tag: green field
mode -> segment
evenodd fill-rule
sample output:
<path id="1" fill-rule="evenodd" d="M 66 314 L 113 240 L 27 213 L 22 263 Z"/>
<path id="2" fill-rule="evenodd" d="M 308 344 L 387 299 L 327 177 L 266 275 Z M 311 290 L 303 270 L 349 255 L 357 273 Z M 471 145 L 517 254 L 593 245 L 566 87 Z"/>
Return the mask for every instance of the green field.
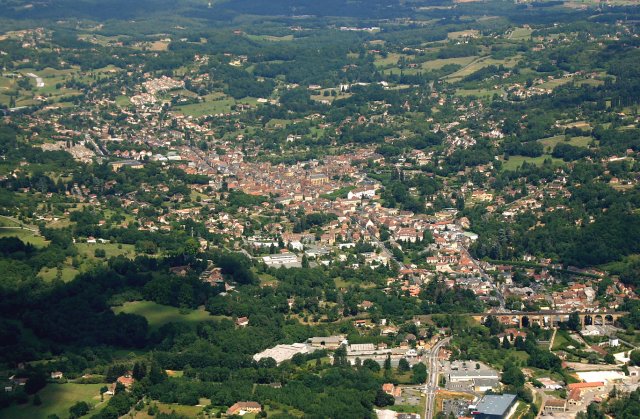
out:
<path id="1" fill-rule="evenodd" d="M 520 167 L 525 161 L 530 164 L 534 164 L 538 166 L 542 165 L 545 159 L 551 159 L 554 165 L 558 166 L 564 163 L 562 159 L 553 158 L 547 155 L 537 157 L 515 156 L 510 156 L 509 160 L 503 162 L 503 170 L 514 170 Z"/>
<path id="2" fill-rule="evenodd" d="M 123 95 L 119 95 L 121 96 L 117 96 L 115 100 L 116 104 L 121 107 L 127 107 L 131 105 L 131 103 L 128 97 Z"/>
<path id="3" fill-rule="evenodd" d="M 569 346 L 574 346 L 572 347 L 578 348 L 582 346 L 579 342 L 575 341 L 569 334 L 566 330 L 558 330 L 553 343 L 552 350 L 556 350 L 565 349 Z"/>
<path id="4" fill-rule="evenodd" d="M 593 139 L 592 137 L 588 136 L 582 136 L 572 137 L 569 141 L 565 141 L 565 135 L 559 135 L 557 136 L 551 137 L 539 140 L 538 141 L 543 144 L 545 152 L 551 152 L 555 146 L 560 143 L 564 143 L 569 144 L 573 146 L 579 147 L 583 147 L 587 148 Z"/>
<path id="5" fill-rule="evenodd" d="M 432 60 L 424 62 L 421 66 L 422 69 L 427 70 L 436 70 L 450 64 L 455 64 L 460 65 L 464 67 L 468 65 L 478 58 L 477 56 L 471 56 L 467 57 L 463 57 L 440 59 Z"/>
<path id="6" fill-rule="evenodd" d="M 520 54 L 500 60 L 493 59 L 489 56 L 481 57 L 476 57 L 466 65 L 463 65 L 463 68 L 445 77 L 448 81 L 457 81 L 483 68 L 492 65 L 498 66 L 502 65 L 507 68 L 514 67 L 521 58 Z M 464 57 L 467 58 L 473 58 L 471 57 Z"/>
<path id="7" fill-rule="evenodd" d="M 21 405 L 14 405 L 8 408 L 0 410 L 0 418 L 14 418 L 43 419 L 55 414 L 61 418 L 69 418 L 69 408 L 79 401 L 84 401 L 94 406 L 102 407 L 100 400 L 99 389 L 105 384 L 81 384 L 67 383 L 65 384 L 50 384 L 38 393 L 42 401 L 42 405 L 38 406 L 34 406 L 31 399 L 27 404 Z M 92 410 L 91 415 L 97 410 Z"/>
<path id="8" fill-rule="evenodd" d="M 536 86 L 540 88 L 553 90 L 555 88 L 568 83 L 572 81 L 574 79 L 570 77 L 562 77 L 564 78 L 559 78 L 551 80 Z"/>
<path id="9" fill-rule="evenodd" d="M 116 306 L 111 309 L 116 313 L 122 313 L 120 312 L 135 314 L 145 317 L 149 324 L 150 328 L 155 329 L 172 322 L 179 323 L 194 323 L 211 320 L 219 319 L 219 316 L 213 316 L 202 308 L 188 312 L 187 314 L 181 314 L 180 309 L 174 307 L 163 305 L 150 301 L 136 301 L 132 302 L 128 302 L 121 306 Z"/>
<path id="10" fill-rule="evenodd" d="M 382 67 L 395 66 L 398 62 L 401 56 L 403 56 L 402 54 L 396 53 L 388 53 L 386 57 L 382 57 L 381 55 L 376 55 L 374 63 L 377 67 Z"/>
<path id="11" fill-rule="evenodd" d="M 457 95 L 464 96 L 475 96 L 479 98 L 493 97 L 494 94 L 499 94 L 497 95 L 501 96 L 505 93 L 502 89 L 458 89 L 456 92 Z"/>
<path id="12" fill-rule="evenodd" d="M 449 40 L 450 39 L 458 39 L 468 37 L 479 37 L 480 35 L 479 31 L 477 30 L 461 30 L 463 31 L 459 31 L 449 32 L 447 36 Z"/>
<path id="13" fill-rule="evenodd" d="M 257 102 L 256 98 L 246 98 L 237 101 L 230 97 L 217 93 L 204 96 L 206 100 L 205 102 L 190 104 L 182 106 L 176 106 L 173 110 L 188 116 L 199 117 L 205 115 L 224 113 L 230 112 L 232 110 L 232 106 L 238 104 L 247 104 L 256 106 Z"/>
<path id="14" fill-rule="evenodd" d="M 509 39 L 520 40 L 530 39 L 532 32 L 532 29 L 529 28 L 519 27 L 518 28 L 514 28 L 510 33 L 508 37 Z"/>
<path id="15" fill-rule="evenodd" d="M 65 282 L 72 281 L 80 272 L 80 270 L 76 269 L 69 265 L 64 265 L 61 270 L 61 280 Z M 53 281 L 58 275 L 58 268 L 46 268 L 42 268 L 38 274 L 38 276 L 45 281 Z"/>
<path id="16" fill-rule="evenodd" d="M 85 243 L 77 243 L 76 246 L 80 255 L 83 255 L 89 259 L 98 260 L 95 256 L 95 249 L 101 249 L 105 250 L 105 259 L 118 256 L 135 257 L 135 246 L 127 244 L 107 243 L 102 244 L 100 243 L 91 244 Z"/>
<path id="17" fill-rule="evenodd" d="M 43 237 L 32 232 L 33 231 L 18 228 L 4 227 L 0 229 L 0 237 L 17 237 L 23 241 L 23 242 L 32 244 L 33 246 L 41 248 L 46 246 L 48 243 Z"/>
<path id="18" fill-rule="evenodd" d="M 179 415 L 187 417 L 197 417 L 203 410 L 203 406 L 204 406 L 209 404 L 211 402 L 207 399 L 203 399 L 200 403 L 202 406 L 190 406 L 175 404 L 170 404 L 158 402 L 151 402 L 158 407 L 160 412 L 166 414 L 170 414 L 174 412 Z M 131 416 L 137 419 L 144 419 L 151 418 L 155 417 L 147 414 L 147 409 L 143 409 L 142 411 L 135 413 L 135 416 Z"/>
<path id="19" fill-rule="evenodd" d="M 292 41 L 294 40 L 294 36 L 290 34 L 290 35 L 279 36 L 263 35 L 255 35 L 247 34 L 246 37 L 252 40 L 262 41 L 279 42 L 288 41 Z"/>

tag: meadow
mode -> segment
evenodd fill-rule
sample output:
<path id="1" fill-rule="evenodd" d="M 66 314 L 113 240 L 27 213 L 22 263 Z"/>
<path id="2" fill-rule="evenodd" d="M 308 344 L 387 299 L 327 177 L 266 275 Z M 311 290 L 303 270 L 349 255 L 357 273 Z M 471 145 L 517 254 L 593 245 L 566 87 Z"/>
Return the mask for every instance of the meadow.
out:
<path id="1" fill-rule="evenodd" d="M 583 136 L 571 137 L 569 141 L 565 141 L 565 136 L 563 135 L 556 136 L 538 140 L 543 145 L 545 152 L 550 153 L 557 144 L 562 143 L 570 144 L 570 145 L 578 147 L 583 147 L 587 148 L 593 139 L 592 137 L 588 136 Z"/>
<path id="2" fill-rule="evenodd" d="M 201 307 L 196 310 L 191 310 L 184 312 L 178 308 L 159 304 L 151 301 L 138 301 L 128 302 L 121 306 L 111 307 L 115 313 L 127 313 L 140 315 L 146 318 L 151 329 L 157 329 L 168 323 L 194 323 L 219 319 L 222 317 L 213 316 Z"/>
<path id="3" fill-rule="evenodd" d="M 537 157 L 530 157 L 515 155 L 517 156 L 510 156 L 509 160 L 503 161 L 503 165 L 502 170 L 508 170 L 512 171 L 517 169 L 525 162 L 539 166 L 541 166 L 546 159 L 551 159 L 554 165 L 558 166 L 564 163 L 562 159 L 553 158 L 548 155 L 545 155 Z"/>
<path id="4" fill-rule="evenodd" d="M 42 405 L 36 406 L 31 402 L 20 405 L 13 405 L 5 409 L 0 410 L 0 419 L 5 418 L 16 418 L 45 419 L 52 415 L 56 415 L 61 418 L 65 418 L 69 417 L 69 408 L 79 401 L 84 401 L 95 407 L 92 413 L 106 404 L 100 402 L 100 389 L 105 384 L 84 384 L 67 383 L 63 384 L 50 384 L 37 393 L 42 401 Z"/>

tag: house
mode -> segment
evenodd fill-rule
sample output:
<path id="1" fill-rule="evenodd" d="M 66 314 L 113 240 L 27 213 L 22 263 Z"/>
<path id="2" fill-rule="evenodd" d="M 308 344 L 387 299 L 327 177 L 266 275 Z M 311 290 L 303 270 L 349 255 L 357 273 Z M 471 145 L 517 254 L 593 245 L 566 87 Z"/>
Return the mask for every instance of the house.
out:
<path id="1" fill-rule="evenodd" d="M 262 407 L 259 403 L 251 401 L 246 401 L 242 402 L 237 402 L 228 409 L 226 413 L 228 415 L 242 415 L 246 413 L 258 413 L 262 411 Z"/>
<path id="2" fill-rule="evenodd" d="M 552 415 L 555 413 L 566 412 L 567 401 L 562 399 L 554 398 L 550 398 L 546 400 L 543 410 L 544 414 L 548 415 Z"/>
<path id="3" fill-rule="evenodd" d="M 117 378 L 117 383 L 119 383 L 123 385 L 127 390 L 130 389 L 133 384 L 134 384 L 135 380 L 131 375 L 132 374 L 128 373 L 124 375 Z"/>
<path id="4" fill-rule="evenodd" d="M 366 300 L 359 304 L 359 305 L 362 309 L 367 310 L 373 307 L 374 304 L 370 301 Z"/>
<path id="5" fill-rule="evenodd" d="M 50 375 L 51 379 L 62 379 L 63 377 L 63 373 L 60 371 L 54 371 L 53 373 L 52 371 Z"/>
<path id="6" fill-rule="evenodd" d="M 572 383 L 567 385 L 567 389 L 570 391 L 575 390 L 587 390 L 591 389 L 602 390 L 604 389 L 604 382 L 582 382 L 580 383 Z"/>
<path id="7" fill-rule="evenodd" d="M 181 277 L 185 277 L 188 273 L 190 271 L 190 267 L 188 266 L 175 266 L 177 267 L 173 267 L 169 268 L 169 271 L 173 274 Z"/>
<path id="8" fill-rule="evenodd" d="M 394 397 L 400 397 L 401 393 L 401 388 L 391 383 L 386 383 L 382 385 L 382 389 L 385 393 Z"/>
<path id="9" fill-rule="evenodd" d="M 12 377 L 9 377 L 10 382 L 12 383 L 14 387 L 21 386 L 25 386 L 28 380 L 28 379 L 24 377 L 17 378 L 14 376 L 10 376 Z"/>
<path id="10" fill-rule="evenodd" d="M 123 161 L 113 162 L 109 163 L 109 164 L 114 172 L 116 172 L 123 168 L 123 167 L 127 167 L 133 169 L 140 169 L 144 168 L 144 163 L 134 160 L 127 160 Z"/>
<path id="11" fill-rule="evenodd" d="M 604 382 L 583 382 L 579 383 L 572 383 L 567 385 L 567 390 L 569 391 L 568 400 L 569 405 L 578 405 L 582 398 L 581 392 L 584 390 L 596 390 L 600 391 L 604 390 Z"/>
<path id="12" fill-rule="evenodd" d="M 249 320 L 248 317 L 239 317 L 236 321 L 236 326 L 241 327 L 245 327 L 249 324 Z"/>
<path id="13" fill-rule="evenodd" d="M 538 379 L 538 380 L 544 387 L 544 389 L 549 390 L 559 390 L 563 388 L 563 385 L 547 377 L 543 377 Z"/>

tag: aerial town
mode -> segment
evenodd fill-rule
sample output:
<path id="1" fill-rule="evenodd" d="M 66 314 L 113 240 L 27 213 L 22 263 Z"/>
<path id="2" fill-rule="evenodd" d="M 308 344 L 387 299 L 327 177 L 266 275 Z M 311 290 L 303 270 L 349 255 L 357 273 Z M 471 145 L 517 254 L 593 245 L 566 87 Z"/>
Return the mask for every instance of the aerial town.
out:
<path id="1" fill-rule="evenodd" d="M 0 31 L 0 265 L 0 349 L 0 418 L 203 418 L 220 417 L 432 419 L 631 418 L 639 412 L 640 348 L 640 100 L 640 8 L 632 1 L 417 1 L 372 0 L 370 6 L 338 0 L 331 6 L 277 0 L 267 7 L 258 1 L 196 3 L 186 0 L 170 5 L 143 1 L 135 11 L 114 0 L 103 9 L 91 1 L 34 4 L 10 0 Z"/>

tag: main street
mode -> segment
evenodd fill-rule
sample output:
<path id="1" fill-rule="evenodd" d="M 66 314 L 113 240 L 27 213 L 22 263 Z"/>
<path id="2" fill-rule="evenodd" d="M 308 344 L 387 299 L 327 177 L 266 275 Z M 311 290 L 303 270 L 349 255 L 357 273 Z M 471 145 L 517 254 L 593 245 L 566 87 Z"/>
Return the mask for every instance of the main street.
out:
<path id="1" fill-rule="evenodd" d="M 439 341 L 434 345 L 429 354 L 427 359 L 428 377 L 425 386 L 425 393 L 426 397 L 425 408 L 425 419 L 432 419 L 434 415 L 435 406 L 435 396 L 438 389 L 438 378 L 439 374 L 438 357 L 441 348 L 448 344 L 450 337 L 448 337 Z"/>

